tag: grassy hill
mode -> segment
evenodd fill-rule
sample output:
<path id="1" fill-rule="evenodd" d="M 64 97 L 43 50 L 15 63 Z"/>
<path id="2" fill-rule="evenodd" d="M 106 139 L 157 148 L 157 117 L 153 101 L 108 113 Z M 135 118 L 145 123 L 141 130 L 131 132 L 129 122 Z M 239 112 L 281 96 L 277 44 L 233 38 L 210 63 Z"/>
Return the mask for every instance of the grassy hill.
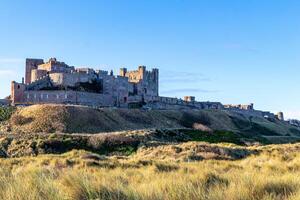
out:
<path id="1" fill-rule="evenodd" d="M 130 130 L 153 129 L 192 129 L 197 131 L 189 132 L 199 139 L 205 139 L 211 141 L 218 137 L 238 137 L 247 141 L 256 140 L 259 142 L 266 142 L 270 141 L 271 143 L 290 142 L 299 140 L 300 134 L 300 130 L 291 126 L 287 123 L 274 119 L 268 119 L 257 117 L 251 117 L 228 111 L 214 110 L 192 110 L 186 111 L 164 110 L 151 110 L 147 111 L 143 110 L 127 109 L 94 109 L 89 107 L 77 106 L 53 105 L 36 105 L 17 109 L 9 120 L 6 126 L 2 126 L 2 130 L 8 130 L 15 133 L 93 133 L 108 132 Z M 197 133 L 202 132 L 201 138 Z"/>

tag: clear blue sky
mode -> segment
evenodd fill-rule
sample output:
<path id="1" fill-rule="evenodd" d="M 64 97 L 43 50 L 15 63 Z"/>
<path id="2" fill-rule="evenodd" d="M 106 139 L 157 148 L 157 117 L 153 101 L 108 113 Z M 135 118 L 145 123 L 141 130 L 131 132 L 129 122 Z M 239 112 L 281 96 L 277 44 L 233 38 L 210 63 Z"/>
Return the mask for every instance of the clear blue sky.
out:
<path id="1" fill-rule="evenodd" d="M 254 103 L 257 109 L 275 111 L 283 111 L 290 117 L 296 117 L 300 119 L 300 94 L 299 86 L 300 64 L 300 1 L 282 0 L 249 0 L 245 1 L 237 0 L 172 0 L 168 1 L 154 0 L 111 0 L 104 1 L 52 0 L 39 1 L 28 0 L 24 1 L 2 0 L 0 4 L 0 78 L 1 82 L 0 97 L 8 96 L 11 80 L 20 81 L 24 73 L 24 63 L 26 57 L 43 58 L 56 57 L 70 65 L 117 70 L 121 67 L 127 67 L 133 69 L 142 64 L 151 68 L 157 66 L 160 70 L 160 94 L 164 96 L 172 96 L 181 97 L 185 95 L 195 95 L 198 101 L 220 101 L 224 103 Z"/>

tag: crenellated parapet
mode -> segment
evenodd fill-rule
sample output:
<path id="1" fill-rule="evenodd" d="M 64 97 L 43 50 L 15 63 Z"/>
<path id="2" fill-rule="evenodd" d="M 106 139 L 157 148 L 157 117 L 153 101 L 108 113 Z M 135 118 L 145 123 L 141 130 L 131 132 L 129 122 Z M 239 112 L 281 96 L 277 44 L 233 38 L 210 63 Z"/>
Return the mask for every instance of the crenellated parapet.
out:
<path id="1" fill-rule="evenodd" d="M 252 103 L 250 104 L 243 104 L 245 105 L 241 104 L 226 104 L 225 103 L 224 108 L 229 109 L 234 109 L 249 110 L 254 110 L 254 104 Z"/>

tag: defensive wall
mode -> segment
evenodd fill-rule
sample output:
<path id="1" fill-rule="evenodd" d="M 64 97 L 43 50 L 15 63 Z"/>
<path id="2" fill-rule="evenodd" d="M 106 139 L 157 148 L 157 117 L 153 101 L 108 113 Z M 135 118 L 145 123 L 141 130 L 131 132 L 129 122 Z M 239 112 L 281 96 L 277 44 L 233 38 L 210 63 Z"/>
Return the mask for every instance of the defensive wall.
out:
<path id="1" fill-rule="evenodd" d="M 71 91 L 25 91 L 23 97 L 23 99 L 21 99 L 20 104 L 30 105 L 35 104 L 45 104 L 49 103 L 54 104 L 70 104 L 83 105 L 92 106 L 107 107 L 111 107 L 115 106 L 116 102 L 112 99 L 110 95 L 101 94 L 85 92 Z M 18 102 L 15 103 L 18 104 Z"/>

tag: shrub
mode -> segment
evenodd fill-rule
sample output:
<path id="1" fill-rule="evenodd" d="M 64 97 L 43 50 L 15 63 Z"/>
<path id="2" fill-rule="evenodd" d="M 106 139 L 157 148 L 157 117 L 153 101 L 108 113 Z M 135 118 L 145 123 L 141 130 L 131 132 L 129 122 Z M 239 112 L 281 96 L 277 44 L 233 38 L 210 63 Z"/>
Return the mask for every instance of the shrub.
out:
<path id="1" fill-rule="evenodd" d="M 0 105 L 0 122 L 3 121 L 5 121 L 9 119 L 13 113 L 14 113 L 15 109 L 14 107 L 1 107 Z"/>

